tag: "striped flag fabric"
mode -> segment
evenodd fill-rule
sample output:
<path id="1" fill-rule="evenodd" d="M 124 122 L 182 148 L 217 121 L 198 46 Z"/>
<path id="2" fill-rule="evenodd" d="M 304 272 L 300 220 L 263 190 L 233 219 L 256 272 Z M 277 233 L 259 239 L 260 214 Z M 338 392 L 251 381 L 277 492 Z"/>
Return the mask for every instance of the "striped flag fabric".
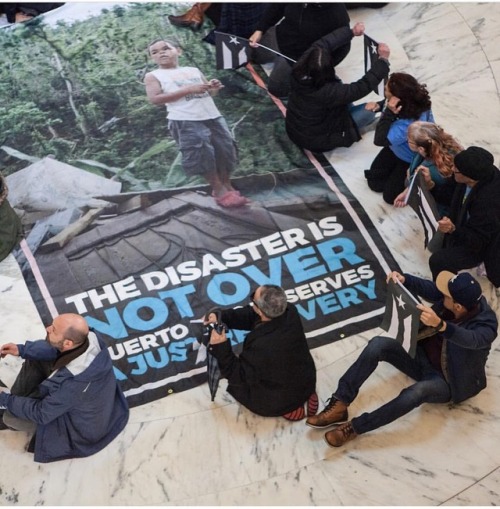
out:
<path id="1" fill-rule="evenodd" d="M 438 231 L 438 222 L 440 218 L 436 203 L 426 184 L 423 176 L 420 172 L 416 172 L 412 178 L 405 202 L 415 211 L 423 226 L 425 236 L 424 247 L 426 248 L 431 240 Z"/>
<path id="2" fill-rule="evenodd" d="M 417 308 L 419 301 L 399 282 L 395 283 L 391 278 L 388 283 L 388 287 L 386 303 L 386 308 L 383 320 L 380 327 L 386 331 L 390 337 L 401 343 L 404 349 L 414 358 L 416 352 L 417 338 L 420 322 L 420 312 Z"/>
<path id="3" fill-rule="evenodd" d="M 249 59 L 248 57 L 249 43 L 247 39 L 234 35 L 221 32 L 215 31 L 216 61 L 216 67 L 218 70 L 223 69 L 236 69 L 246 64 Z"/>
<path id="4" fill-rule="evenodd" d="M 379 43 L 365 34 L 364 35 L 364 51 L 365 73 L 369 71 L 375 62 L 379 57 L 378 53 L 378 49 Z M 384 88 L 387 81 L 386 77 L 378 86 L 376 90 L 374 90 L 378 95 L 384 97 Z"/>

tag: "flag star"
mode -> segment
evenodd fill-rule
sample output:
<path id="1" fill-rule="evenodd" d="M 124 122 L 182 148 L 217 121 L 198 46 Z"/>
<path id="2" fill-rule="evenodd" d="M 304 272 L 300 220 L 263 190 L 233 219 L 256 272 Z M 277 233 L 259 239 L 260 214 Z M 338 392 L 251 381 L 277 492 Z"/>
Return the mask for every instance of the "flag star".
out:
<path id="1" fill-rule="evenodd" d="M 231 36 L 229 42 L 230 43 L 232 43 L 238 45 L 241 43 L 238 41 L 236 36 Z"/>
<path id="2" fill-rule="evenodd" d="M 371 46 L 372 52 L 373 54 L 377 54 L 377 45 L 376 47 L 375 43 L 372 42 Z"/>
<path id="3" fill-rule="evenodd" d="M 402 308 L 404 311 L 406 303 L 404 302 L 403 297 L 404 296 L 400 295 L 396 297 L 396 299 L 398 302 L 398 306 Z"/>

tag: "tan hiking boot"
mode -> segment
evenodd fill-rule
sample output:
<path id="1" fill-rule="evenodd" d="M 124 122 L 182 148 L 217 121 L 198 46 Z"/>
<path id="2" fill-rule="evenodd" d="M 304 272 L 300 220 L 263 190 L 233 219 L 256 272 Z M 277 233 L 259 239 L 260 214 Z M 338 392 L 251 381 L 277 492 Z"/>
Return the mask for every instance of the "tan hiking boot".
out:
<path id="1" fill-rule="evenodd" d="M 354 439 L 358 436 L 353 427 L 351 421 L 349 421 L 337 426 L 334 430 L 329 431 L 325 434 L 324 438 L 327 444 L 332 447 L 339 447 L 345 444 L 345 443 Z"/>
<path id="2" fill-rule="evenodd" d="M 319 429 L 338 423 L 344 422 L 348 420 L 348 416 L 347 405 L 332 396 L 327 402 L 325 409 L 317 415 L 308 417 L 306 423 L 308 426 Z"/>

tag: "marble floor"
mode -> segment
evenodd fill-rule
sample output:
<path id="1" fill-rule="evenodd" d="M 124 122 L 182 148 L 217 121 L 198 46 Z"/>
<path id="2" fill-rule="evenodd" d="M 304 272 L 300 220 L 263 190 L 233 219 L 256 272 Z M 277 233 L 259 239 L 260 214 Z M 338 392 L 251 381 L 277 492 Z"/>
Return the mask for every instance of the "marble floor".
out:
<path id="1" fill-rule="evenodd" d="M 21 433 L 1 431 L 0 505 L 348 505 L 500 505 L 500 368 L 500 342 L 496 340 L 488 362 L 489 385 L 482 393 L 453 409 L 446 405 L 426 405 L 387 427 L 365 435 L 339 449 L 329 449 L 323 441 L 323 433 L 306 428 L 305 424 L 251 415 L 221 389 L 215 403 L 211 403 L 206 385 L 133 409 L 127 428 L 108 448 L 89 458 L 43 465 L 34 463 L 32 455 L 23 452 L 29 437 Z M 351 11 L 352 21 L 365 20 L 367 34 L 390 45 L 392 70 L 403 70 L 412 73 L 430 89 L 436 121 L 467 145 L 481 145 L 500 157 L 500 104 L 498 90 L 500 75 L 500 3 L 392 3 L 379 10 L 363 9 Z M 362 172 L 377 152 L 370 134 L 352 148 L 333 151 L 328 157 L 355 196 L 362 203 L 403 269 L 428 277 L 427 253 L 422 250 L 422 236 L 418 221 L 409 208 L 397 210 L 383 203 L 380 196 L 368 191 Z M 2 314 L 0 343 L 43 337 L 43 327 L 12 256 L 0 263 L 0 307 Z M 318 372 L 318 393 L 325 402 L 343 371 L 349 366 L 376 330 L 313 350 Z M 382 364 L 366 384 L 351 410 L 352 416 L 375 407 L 397 393 L 409 381 L 390 367 Z M 360 49 L 355 46 L 339 71 L 345 80 L 361 77 Z M 0 361 L 0 378 L 10 385 L 21 362 L 15 357 Z M 484 293 L 500 315 L 499 298 L 487 280 L 480 278 Z"/>

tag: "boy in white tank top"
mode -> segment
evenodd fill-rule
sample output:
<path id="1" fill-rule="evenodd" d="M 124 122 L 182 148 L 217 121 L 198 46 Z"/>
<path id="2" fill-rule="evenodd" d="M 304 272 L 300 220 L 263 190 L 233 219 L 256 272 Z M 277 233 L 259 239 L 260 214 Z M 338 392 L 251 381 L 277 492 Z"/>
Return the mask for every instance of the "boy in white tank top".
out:
<path id="1" fill-rule="evenodd" d="M 213 195 L 217 204 L 223 207 L 238 207 L 246 205 L 250 201 L 233 188 L 230 181 L 230 175 L 237 164 L 237 156 L 234 142 L 225 120 L 217 108 L 211 96 L 217 93 L 223 86 L 218 79 L 207 80 L 198 68 L 192 67 L 178 67 L 178 59 L 182 52 L 181 48 L 173 42 L 166 40 L 158 40 L 148 45 L 148 51 L 154 62 L 158 65 L 158 69 L 146 74 L 144 81 L 148 99 L 153 104 L 166 106 L 169 129 L 182 154 L 182 166 L 187 175 L 201 175 L 211 186 Z"/>

